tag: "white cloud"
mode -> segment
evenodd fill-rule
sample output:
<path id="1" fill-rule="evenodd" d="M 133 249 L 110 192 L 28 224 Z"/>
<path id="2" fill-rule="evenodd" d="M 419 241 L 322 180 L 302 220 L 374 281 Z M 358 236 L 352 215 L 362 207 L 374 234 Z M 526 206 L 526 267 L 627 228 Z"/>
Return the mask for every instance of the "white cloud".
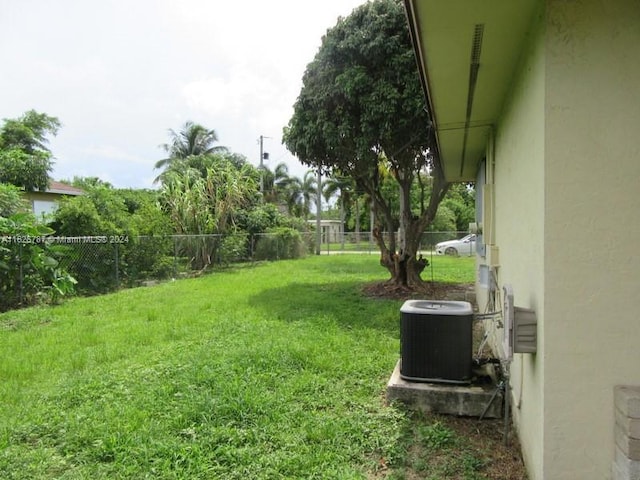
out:
<path id="1" fill-rule="evenodd" d="M 226 78 L 213 77 L 192 81 L 183 87 L 182 92 L 188 106 L 196 110 L 200 110 L 210 115 L 216 115 L 223 114 L 228 116 L 235 117 L 254 111 L 262 106 L 277 94 L 276 86 L 269 79 L 258 76 L 241 65 L 231 68 Z"/>
<path id="2" fill-rule="evenodd" d="M 140 164 L 148 164 L 148 159 L 142 158 L 116 146 L 110 145 L 103 145 L 101 146 L 93 146 L 81 149 L 81 153 L 82 153 L 91 158 L 95 157 L 119 161 L 123 161 Z"/>
<path id="3" fill-rule="evenodd" d="M 61 179 L 79 176 L 98 176 L 118 186 L 149 186 L 156 173 L 152 165 L 163 155 L 158 145 L 167 141 L 167 130 L 179 128 L 188 119 L 218 131 L 221 144 L 257 163 L 259 135 L 270 136 L 264 147 L 271 153 L 270 168 L 280 161 L 286 161 L 294 173 L 300 176 L 304 170 L 280 143 L 282 130 L 290 118 L 305 67 L 313 58 L 327 29 L 335 25 L 338 15 L 346 16 L 356 6 L 366 0 L 286 0 L 231 2 L 199 0 L 103 0 L 97 3 L 78 0 L 59 0 L 52 2 L 22 0 L 18 2 L 3 2 L 3 12 L 0 16 L 0 56 L 3 60 L 3 72 L 0 76 L 0 118 L 14 118 L 32 108 L 60 118 L 63 128 L 50 145 L 56 158 L 54 175 Z"/>

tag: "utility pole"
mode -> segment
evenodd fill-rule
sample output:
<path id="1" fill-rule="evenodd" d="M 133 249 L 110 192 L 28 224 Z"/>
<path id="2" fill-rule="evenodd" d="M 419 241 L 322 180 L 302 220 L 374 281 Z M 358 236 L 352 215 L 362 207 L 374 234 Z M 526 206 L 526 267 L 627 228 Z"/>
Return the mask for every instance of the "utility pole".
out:
<path id="1" fill-rule="evenodd" d="M 263 160 L 268 160 L 269 156 L 268 152 L 264 152 L 263 147 L 263 140 L 267 138 L 272 138 L 260 135 L 259 139 L 260 151 L 260 159 L 259 163 L 260 175 L 260 193 L 264 196 L 264 167 Z"/>

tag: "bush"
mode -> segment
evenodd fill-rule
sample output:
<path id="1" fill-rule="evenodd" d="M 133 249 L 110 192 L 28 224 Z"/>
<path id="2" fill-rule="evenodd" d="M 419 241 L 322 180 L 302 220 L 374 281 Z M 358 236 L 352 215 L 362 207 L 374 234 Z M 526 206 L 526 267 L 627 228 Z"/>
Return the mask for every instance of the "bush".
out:
<path id="1" fill-rule="evenodd" d="M 221 241 L 219 249 L 219 262 L 223 264 L 229 264 L 229 263 L 245 261 L 248 257 L 248 234 L 234 234 L 232 235 L 224 236 Z"/>
<path id="2" fill-rule="evenodd" d="M 124 236 L 128 241 L 119 245 L 120 249 L 120 267 L 122 267 L 124 280 L 129 284 L 133 285 L 151 276 L 155 278 L 167 278 L 172 276 L 173 266 L 171 262 L 171 271 L 165 276 L 158 277 L 159 272 L 166 270 L 166 266 L 160 265 L 164 259 L 164 255 L 171 255 L 173 252 L 173 244 L 170 237 L 158 236 L 148 236 L 134 237 Z"/>
<path id="3" fill-rule="evenodd" d="M 0 216 L 4 217 L 8 217 L 22 211 L 29 211 L 29 205 L 27 201 L 23 199 L 20 189 L 13 185 L 0 183 Z"/>
<path id="4" fill-rule="evenodd" d="M 76 281 L 60 263 L 57 249 L 45 241 L 47 235 L 51 234 L 52 230 L 36 221 L 32 214 L 18 213 L 6 218 L 0 216 L 0 311 L 43 302 L 57 302 L 60 297 L 73 293 Z"/>
<path id="5" fill-rule="evenodd" d="M 160 280 L 171 278 L 175 275 L 175 261 L 173 256 L 162 256 L 157 259 L 152 268 L 151 273 L 152 278 Z"/>
<path id="6" fill-rule="evenodd" d="M 261 236 L 256 243 L 254 255 L 256 260 L 271 260 L 300 258 L 304 256 L 306 251 L 303 239 L 299 231 L 292 228 L 284 227 L 269 230 L 266 235 Z"/>

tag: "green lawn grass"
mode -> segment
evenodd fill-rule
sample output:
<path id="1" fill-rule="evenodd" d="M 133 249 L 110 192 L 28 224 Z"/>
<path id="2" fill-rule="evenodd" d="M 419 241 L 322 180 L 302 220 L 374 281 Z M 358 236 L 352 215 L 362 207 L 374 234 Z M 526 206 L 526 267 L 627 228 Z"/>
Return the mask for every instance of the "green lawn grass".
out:
<path id="1" fill-rule="evenodd" d="M 384 403 L 385 385 L 399 355 L 399 301 L 364 298 L 359 292 L 364 283 L 386 278 L 374 255 L 335 255 L 236 267 L 195 279 L 177 281 L 97 297 L 68 299 L 63 305 L 7 312 L 0 316 L 0 479 L 117 479 L 150 478 L 182 479 L 369 478 L 378 470 L 402 465 L 406 450 L 407 412 Z M 437 281 L 473 281 L 473 259 L 442 257 Z"/>

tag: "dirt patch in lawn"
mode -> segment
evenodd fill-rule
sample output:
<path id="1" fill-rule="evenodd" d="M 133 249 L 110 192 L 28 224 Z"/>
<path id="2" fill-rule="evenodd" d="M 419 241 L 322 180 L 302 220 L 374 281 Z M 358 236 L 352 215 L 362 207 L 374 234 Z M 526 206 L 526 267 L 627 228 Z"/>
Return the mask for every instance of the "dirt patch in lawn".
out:
<path id="1" fill-rule="evenodd" d="M 420 288 L 407 288 L 384 282 L 367 283 L 363 288 L 363 294 L 368 297 L 399 300 L 408 299 L 451 300 L 475 302 L 475 292 L 473 284 L 457 284 L 434 282 L 425 282 Z"/>

